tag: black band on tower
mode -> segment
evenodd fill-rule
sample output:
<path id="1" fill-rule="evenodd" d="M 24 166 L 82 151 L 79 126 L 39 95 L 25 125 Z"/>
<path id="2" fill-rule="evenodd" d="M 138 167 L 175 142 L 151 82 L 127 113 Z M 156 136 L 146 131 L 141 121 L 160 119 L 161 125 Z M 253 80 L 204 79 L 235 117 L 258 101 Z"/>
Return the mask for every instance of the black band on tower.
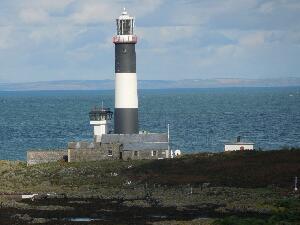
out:
<path id="1" fill-rule="evenodd" d="M 136 61 L 135 44 L 133 43 L 119 43 L 115 45 L 115 73 L 136 73 Z"/>
<path id="2" fill-rule="evenodd" d="M 136 108 L 115 108 L 114 117 L 114 133 L 119 134 L 134 134 L 139 132 L 138 121 L 138 109 Z"/>

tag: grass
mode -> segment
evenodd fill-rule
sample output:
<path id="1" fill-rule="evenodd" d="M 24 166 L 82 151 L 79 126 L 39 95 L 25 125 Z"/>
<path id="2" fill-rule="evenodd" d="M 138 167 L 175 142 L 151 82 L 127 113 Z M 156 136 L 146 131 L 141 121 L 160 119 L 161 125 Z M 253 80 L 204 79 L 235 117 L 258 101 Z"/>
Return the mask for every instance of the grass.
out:
<path id="1" fill-rule="evenodd" d="M 127 175 L 143 182 L 151 182 L 170 185 L 191 184 L 197 185 L 198 184 L 209 183 L 216 186 L 242 187 L 249 188 L 266 187 L 271 185 L 276 186 L 289 188 L 293 185 L 294 177 L 300 174 L 300 150 L 290 150 L 270 151 L 266 152 L 260 151 L 251 151 L 223 153 L 202 153 L 191 155 L 187 155 L 175 160 L 155 161 L 146 163 L 134 168 Z"/>
<path id="2" fill-rule="evenodd" d="M 202 153 L 182 156 L 181 158 L 166 160 L 116 161 L 108 161 L 69 163 L 60 162 L 29 166 L 24 162 L 0 161 L 0 193 L 12 194 L 19 193 L 60 193 L 75 197 L 84 198 L 96 196 L 106 199 L 125 199 L 124 206 L 137 207 L 153 207 L 157 205 L 165 207 L 173 207 L 185 209 L 191 207 L 195 207 L 205 211 L 210 215 L 207 220 L 179 221 L 169 221 L 161 224 L 233 224 L 299 224 L 300 218 L 300 206 L 299 195 L 292 192 L 294 176 L 300 177 L 300 149 L 284 150 L 264 152 L 260 151 L 221 153 Z M 0 201 L 3 206 L 19 208 L 26 207 L 23 203 L 7 200 L 0 196 Z"/>
<path id="3" fill-rule="evenodd" d="M 27 167 L 25 162 L 0 161 L 0 192 L 10 193 L 23 191 L 27 192 L 48 190 L 65 189 L 79 188 L 87 185 L 91 187 L 121 187 L 129 180 L 137 184 L 155 184 L 172 186 L 185 185 L 200 186 L 205 183 L 215 186 L 254 188 L 276 186 L 274 187 L 292 188 L 295 176 L 300 176 L 300 150 L 281 150 L 264 152 L 258 151 L 222 153 L 202 153 L 191 155 L 186 155 L 177 159 L 164 160 L 120 161 L 108 161 L 69 163 L 60 162 L 37 165 Z"/>

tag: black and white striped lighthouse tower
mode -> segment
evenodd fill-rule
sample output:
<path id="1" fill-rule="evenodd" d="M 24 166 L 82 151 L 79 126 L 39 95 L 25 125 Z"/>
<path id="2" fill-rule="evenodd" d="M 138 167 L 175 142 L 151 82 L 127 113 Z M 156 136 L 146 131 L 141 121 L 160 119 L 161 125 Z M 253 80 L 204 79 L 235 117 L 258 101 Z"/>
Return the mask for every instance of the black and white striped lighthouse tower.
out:
<path id="1" fill-rule="evenodd" d="M 136 58 L 135 45 L 137 42 L 137 36 L 133 34 L 134 22 L 134 17 L 129 16 L 125 9 L 122 14 L 116 21 L 117 25 L 117 35 L 113 36 L 113 41 L 115 45 L 115 100 L 114 123 L 114 133 L 119 134 L 133 134 L 139 132 L 138 123 L 138 102 L 137 87 L 136 64 Z"/>

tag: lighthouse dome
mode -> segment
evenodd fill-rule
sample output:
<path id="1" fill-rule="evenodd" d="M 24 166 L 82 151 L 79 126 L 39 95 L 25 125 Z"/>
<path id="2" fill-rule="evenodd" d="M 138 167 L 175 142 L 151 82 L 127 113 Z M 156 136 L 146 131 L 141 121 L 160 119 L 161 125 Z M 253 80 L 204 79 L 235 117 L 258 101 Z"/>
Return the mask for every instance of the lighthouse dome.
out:
<path id="1" fill-rule="evenodd" d="M 134 18 L 135 17 L 131 17 L 128 13 L 124 7 L 124 9 L 122 13 L 119 17 L 119 20 L 133 20 Z"/>

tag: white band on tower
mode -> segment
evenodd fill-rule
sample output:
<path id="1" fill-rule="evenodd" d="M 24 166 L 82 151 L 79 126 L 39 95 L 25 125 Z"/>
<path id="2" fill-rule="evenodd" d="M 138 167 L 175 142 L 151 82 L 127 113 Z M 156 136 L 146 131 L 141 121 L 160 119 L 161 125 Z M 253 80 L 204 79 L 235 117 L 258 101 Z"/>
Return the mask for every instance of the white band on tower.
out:
<path id="1" fill-rule="evenodd" d="M 115 108 L 138 108 L 138 104 L 137 85 L 137 77 L 136 73 L 116 73 L 115 82 Z"/>

